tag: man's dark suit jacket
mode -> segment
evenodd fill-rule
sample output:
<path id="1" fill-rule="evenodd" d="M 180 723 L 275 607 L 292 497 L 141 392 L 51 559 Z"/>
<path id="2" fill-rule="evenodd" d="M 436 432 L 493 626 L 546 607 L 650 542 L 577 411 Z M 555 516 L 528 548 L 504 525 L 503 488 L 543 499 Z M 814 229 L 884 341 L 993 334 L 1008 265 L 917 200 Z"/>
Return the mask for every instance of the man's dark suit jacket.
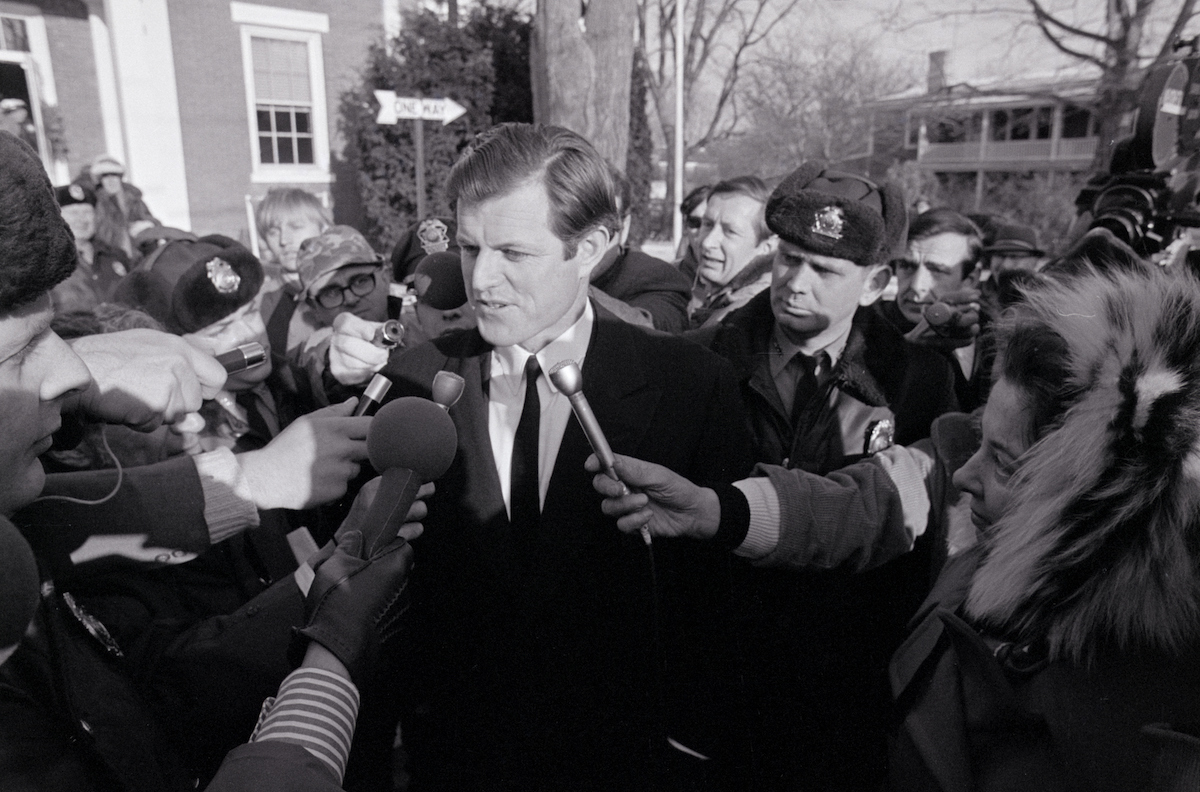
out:
<path id="1" fill-rule="evenodd" d="M 622 534 L 603 512 L 583 464 L 591 450 L 574 417 L 565 430 L 535 537 L 516 535 L 506 513 L 487 430 L 490 346 L 472 330 L 432 341 L 394 358 L 383 373 L 393 379 L 392 395 L 429 395 L 433 375 L 444 369 L 465 377 L 466 391 L 450 412 L 458 431 L 458 455 L 430 502 L 424 535 L 414 543 L 412 663 L 405 678 L 419 689 L 412 714 L 402 724 L 412 759 L 413 788 L 654 789 L 673 787 L 679 775 L 667 767 L 685 756 L 665 747 L 667 735 L 695 749 L 718 756 L 730 743 L 717 733 L 734 722 L 726 707 L 737 684 L 724 625 L 729 554 L 692 541 L 655 539 L 652 560 L 640 536 Z M 751 456 L 733 373 L 724 361 L 689 341 L 627 325 L 599 307 L 583 369 L 584 391 L 615 452 L 664 464 L 693 480 L 730 482 L 749 473 Z"/>

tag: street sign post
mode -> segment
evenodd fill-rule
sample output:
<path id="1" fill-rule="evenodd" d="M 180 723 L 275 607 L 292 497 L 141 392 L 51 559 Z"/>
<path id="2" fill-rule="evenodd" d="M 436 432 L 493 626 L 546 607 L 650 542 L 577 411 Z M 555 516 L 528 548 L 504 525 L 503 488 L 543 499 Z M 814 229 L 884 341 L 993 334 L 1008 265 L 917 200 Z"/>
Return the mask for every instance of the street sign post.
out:
<path id="1" fill-rule="evenodd" d="M 425 220 L 425 163 L 423 121 L 439 121 L 445 126 L 463 116 L 468 109 L 449 98 L 398 97 L 394 91 L 376 89 L 374 93 L 380 106 L 376 123 L 393 125 L 402 120 L 413 120 L 414 134 L 418 220 Z"/>

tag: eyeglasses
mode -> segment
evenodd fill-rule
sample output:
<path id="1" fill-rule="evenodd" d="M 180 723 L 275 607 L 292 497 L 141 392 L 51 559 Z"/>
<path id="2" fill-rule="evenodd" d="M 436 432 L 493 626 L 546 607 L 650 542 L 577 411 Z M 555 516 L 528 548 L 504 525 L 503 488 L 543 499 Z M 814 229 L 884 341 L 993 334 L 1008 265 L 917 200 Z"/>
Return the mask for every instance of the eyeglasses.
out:
<path id="1" fill-rule="evenodd" d="M 348 293 L 358 297 L 363 297 L 372 293 L 377 287 L 376 273 L 371 272 L 354 275 L 345 287 L 334 285 L 329 286 L 318 292 L 312 300 L 322 308 L 331 309 L 339 307 L 345 303 Z"/>
<path id="2" fill-rule="evenodd" d="M 685 225 L 690 230 L 698 230 L 702 227 L 703 221 L 703 217 L 690 216 L 685 217 Z"/>

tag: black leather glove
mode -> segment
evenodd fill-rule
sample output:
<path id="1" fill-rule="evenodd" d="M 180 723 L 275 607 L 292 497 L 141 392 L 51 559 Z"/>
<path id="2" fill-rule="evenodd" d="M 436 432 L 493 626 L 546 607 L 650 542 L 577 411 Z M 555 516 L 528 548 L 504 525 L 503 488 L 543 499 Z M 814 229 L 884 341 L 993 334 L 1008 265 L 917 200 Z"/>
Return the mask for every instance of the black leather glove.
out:
<path id="1" fill-rule="evenodd" d="M 376 662 L 381 648 L 399 632 L 403 614 L 408 608 L 407 578 L 413 562 L 413 548 L 402 538 L 398 538 L 368 560 L 361 557 L 363 537 L 360 531 L 349 531 L 340 537 L 333 552 L 314 569 L 315 577 L 305 602 L 306 626 L 298 631 L 292 647 L 293 662 L 303 657 L 308 641 L 315 641 L 333 653 L 347 668 L 354 683 L 360 688 Z"/>

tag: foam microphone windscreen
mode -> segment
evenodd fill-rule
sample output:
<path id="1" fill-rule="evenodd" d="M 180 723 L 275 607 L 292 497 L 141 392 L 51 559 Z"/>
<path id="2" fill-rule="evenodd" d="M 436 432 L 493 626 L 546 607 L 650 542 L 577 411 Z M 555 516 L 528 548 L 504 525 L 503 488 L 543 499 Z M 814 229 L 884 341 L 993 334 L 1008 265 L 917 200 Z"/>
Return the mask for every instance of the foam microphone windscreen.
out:
<path id="1" fill-rule="evenodd" d="M 945 303 L 937 302 L 926 307 L 923 312 L 923 316 L 931 326 L 938 327 L 946 325 L 954 320 L 956 313 L 954 309 Z"/>
<path id="2" fill-rule="evenodd" d="M 32 550 L 24 538 L 9 520 L 0 516 L 0 649 L 10 647 L 20 642 L 34 616 L 39 598 L 40 578 Z"/>
<path id="3" fill-rule="evenodd" d="M 364 539 L 364 558 L 370 558 L 391 543 L 402 526 L 422 484 L 440 477 L 447 471 L 454 458 L 457 444 L 457 432 L 447 411 L 434 402 L 416 397 L 403 397 L 384 405 L 373 418 L 367 437 L 368 456 L 371 463 L 382 476 L 382 480 L 361 527 Z"/>
<path id="4" fill-rule="evenodd" d="M 380 473 L 390 468 L 403 468 L 417 472 L 424 481 L 431 481 L 443 475 L 452 463 L 456 451 L 457 435 L 453 422 L 445 410 L 432 401 L 416 397 L 403 397 L 394 400 L 380 408 L 372 420 L 367 437 L 368 456 L 373 467 Z"/>

